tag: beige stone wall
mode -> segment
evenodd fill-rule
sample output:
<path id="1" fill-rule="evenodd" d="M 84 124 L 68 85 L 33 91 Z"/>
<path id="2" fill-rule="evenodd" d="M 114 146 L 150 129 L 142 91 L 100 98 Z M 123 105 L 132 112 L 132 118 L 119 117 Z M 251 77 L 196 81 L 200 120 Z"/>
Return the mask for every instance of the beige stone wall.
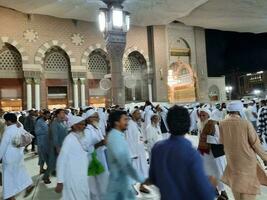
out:
<path id="1" fill-rule="evenodd" d="M 24 76 L 26 71 L 39 71 L 42 67 L 42 59 L 46 50 L 54 45 L 59 46 L 67 53 L 70 58 L 72 72 L 83 72 L 87 70 L 87 57 L 90 52 L 97 48 L 102 48 L 105 52 L 105 42 L 100 32 L 96 23 L 58 18 L 41 15 L 29 15 L 5 8 L 0 7 L 0 41 L 10 43 L 18 49 L 22 56 L 23 62 Z M 133 51 L 139 51 L 144 57 L 148 66 L 150 66 L 152 71 L 153 83 L 154 101 L 168 101 L 167 77 L 168 71 L 168 67 L 174 60 L 170 57 L 169 51 L 171 47 L 176 47 L 176 39 L 183 38 L 187 42 L 190 48 L 191 54 L 190 58 L 184 58 L 192 67 L 194 71 L 198 76 L 199 99 L 204 100 L 207 95 L 207 80 L 205 38 L 204 30 L 186 26 L 179 24 L 172 24 L 167 26 L 153 26 L 153 42 L 154 44 L 153 67 L 148 57 L 148 39 L 146 27 L 132 26 L 127 35 L 127 42 L 124 59 Z M 38 39 L 32 43 L 28 41 L 22 36 L 25 30 L 35 30 L 38 34 Z M 78 33 L 84 37 L 84 44 L 77 46 L 71 42 L 71 35 Z M 87 78 L 94 79 L 101 79 L 105 75 L 93 74 L 87 72 Z M 88 91 L 89 89 L 86 83 L 86 99 L 88 99 Z M 44 95 L 40 95 L 43 103 L 45 100 Z M 41 84 L 42 92 L 44 92 L 44 84 Z M 59 74 L 56 75 L 60 78 Z"/>
<path id="2" fill-rule="evenodd" d="M 38 15 L 32 15 L 29 18 L 27 14 L 18 12 L 13 10 L 0 7 L 0 37 L 8 37 L 18 42 L 24 49 L 28 56 L 28 63 L 35 63 L 34 58 L 39 48 L 44 44 L 49 41 L 56 40 L 66 45 L 65 49 L 70 52 L 68 53 L 70 57 L 74 58 L 73 65 L 81 65 L 81 59 L 83 54 L 85 50 L 91 46 L 98 46 L 105 47 L 104 40 L 100 32 L 96 23 L 93 23 L 81 21 L 77 21 L 66 19 L 62 19 L 48 16 Z M 127 36 L 127 44 L 126 49 L 135 49 L 143 52 L 144 56 L 147 57 L 147 42 L 146 27 L 142 27 L 132 26 Z M 30 42 L 26 41 L 23 37 L 23 32 L 28 29 L 32 29 L 37 32 L 39 37 L 36 42 Z M 84 36 L 84 41 L 83 45 L 79 46 L 74 45 L 71 41 L 71 34 L 78 33 Z"/>

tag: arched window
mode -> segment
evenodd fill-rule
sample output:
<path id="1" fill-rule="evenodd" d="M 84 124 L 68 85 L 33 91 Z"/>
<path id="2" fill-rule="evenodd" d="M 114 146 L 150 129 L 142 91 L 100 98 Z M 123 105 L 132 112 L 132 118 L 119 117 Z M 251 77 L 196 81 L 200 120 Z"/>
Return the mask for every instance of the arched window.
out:
<path id="1" fill-rule="evenodd" d="M 142 73 L 142 70 L 146 68 L 146 60 L 145 60 L 143 55 L 137 51 L 133 51 L 135 52 L 131 52 L 128 56 L 128 58 L 129 59 L 125 60 L 124 67 L 125 72 L 136 73 Z"/>
<path id="2" fill-rule="evenodd" d="M 7 43 L 5 43 L 5 44 L 0 51 L 0 70 L 9 71 L 22 71 L 22 59 L 20 54 L 17 49 L 13 46 Z"/>
<path id="3" fill-rule="evenodd" d="M 44 69 L 47 71 L 63 71 L 65 72 L 69 70 L 69 68 L 70 64 L 68 55 L 65 52 L 65 51 L 60 48 L 55 46 L 55 47 L 50 48 L 46 53 L 44 61 Z"/>
<path id="4" fill-rule="evenodd" d="M 88 58 L 88 62 L 87 63 L 89 72 L 101 73 L 106 74 L 109 72 L 109 60 L 107 59 L 107 55 L 102 49 L 98 49 L 91 52 L 91 53 Z"/>

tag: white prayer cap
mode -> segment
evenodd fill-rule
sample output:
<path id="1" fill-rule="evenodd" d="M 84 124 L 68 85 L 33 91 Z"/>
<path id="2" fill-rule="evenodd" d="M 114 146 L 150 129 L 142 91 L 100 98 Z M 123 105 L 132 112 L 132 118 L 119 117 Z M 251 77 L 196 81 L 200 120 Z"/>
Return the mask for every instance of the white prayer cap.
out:
<path id="1" fill-rule="evenodd" d="M 90 110 L 86 111 L 85 115 L 83 115 L 84 119 L 86 119 L 90 117 L 96 113 L 98 112 L 94 109 L 88 109 Z"/>
<path id="2" fill-rule="evenodd" d="M 73 127 L 72 126 L 81 122 L 84 121 L 84 118 L 79 116 L 73 116 L 72 118 L 71 116 L 69 123 L 69 127 Z"/>
<path id="3" fill-rule="evenodd" d="M 238 101 L 233 101 L 229 103 L 227 107 L 227 111 L 232 112 L 241 112 L 243 109 L 244 108 L 242 102 L 237 100 Z"/>

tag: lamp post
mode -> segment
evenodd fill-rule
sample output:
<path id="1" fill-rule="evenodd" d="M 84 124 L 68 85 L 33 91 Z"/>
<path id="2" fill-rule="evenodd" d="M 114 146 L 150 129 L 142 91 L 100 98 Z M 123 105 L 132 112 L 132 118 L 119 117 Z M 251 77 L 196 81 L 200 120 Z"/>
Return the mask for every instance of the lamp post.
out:
<path id="1" fill-rule="evenodd" d="M 229 100 L 231 100 L 231 96 L 233 88 L 232 86 L 226 86 L 225 88 L 226 92 L 229 96 Z"/>
<path id="2" fill-rule="evenodd" d="M 123 74 L 123 67 L 122 60 L 126 44 L 126 34 L 130 27 L 130 17 L 128 12 L 124 11 L 122 6 L 123 0 L 103 0 L 104 4 L 105 2 L 108 8 L 101 8 L 99 14 L 99 29 L 103 34 L 106 44 L 106 48 L 110 58 L 111 64 L 111 75 L 112 85 L 111 89 L 112 99 L 112 104 L 117 105 L 123 107 L 125 103 L 125 92 Z"/>

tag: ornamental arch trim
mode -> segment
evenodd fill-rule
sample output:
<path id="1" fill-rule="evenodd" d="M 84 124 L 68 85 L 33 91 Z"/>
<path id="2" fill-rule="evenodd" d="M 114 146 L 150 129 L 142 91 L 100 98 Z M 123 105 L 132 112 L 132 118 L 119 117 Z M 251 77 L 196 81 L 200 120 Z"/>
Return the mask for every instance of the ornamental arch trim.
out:
<path id="1" fill-rule="evenodd" d="M 44 64 L 45 53 L 51 48 L 54 46 L 58 46 L 59 47 L 63 50 L 65 51 L 69 58 L 71 65 L 75 63 L 76 61 L 76 60 L 72 55 L 72 51 L 63 43 L 57 40 L 51 40 L 46 42 L 39 47 L 35 55 L 34 60 L 35 64 Z"/>
<path id="2" fill-rule="evenodd" d="M 150 63 L 148 55 L 147 56 L 144 52 L 144 50 L 137 48 L 139 47 L 134 46 L 134 47 L 129 48 L 125 50 L 125 52 L 123 56 L 123 63 L 125 63 L 131 53 L 137 51 L 135 52 L 139 52 L 144 58 L 145 59 L 147 68 L 148 68 L 150 67 Z"/>
<path id="3" fill-rule="evenodd" d="M 21 56 L 22 62 L 24 64 L 28 64 L 29 62 L 29 57 L 22 45 L 20 44 L 15 40 L 11 38 L 3 36 L 4 37 L 0 37 L 0 43 L 0 47 L 2 47 L 1 45 L 4 45 L 4 43 L 7 43 L 13 46 L 17 49 Z"/>
<path id="4" fill-rule="evenodd" d="M 85 50 L 83 54 L 82 53 L 81 61 L 81 65 L 83 66 L 87 66 L 88 62 L 88 58 L 90 54 L 94 51 L 98 49 L 100 49 L 106 53 L 108 56 L 107 51 L 105 45 L 97 43 L 98 44 L 94 44 L 90 46 L 86 49 Z"/>

